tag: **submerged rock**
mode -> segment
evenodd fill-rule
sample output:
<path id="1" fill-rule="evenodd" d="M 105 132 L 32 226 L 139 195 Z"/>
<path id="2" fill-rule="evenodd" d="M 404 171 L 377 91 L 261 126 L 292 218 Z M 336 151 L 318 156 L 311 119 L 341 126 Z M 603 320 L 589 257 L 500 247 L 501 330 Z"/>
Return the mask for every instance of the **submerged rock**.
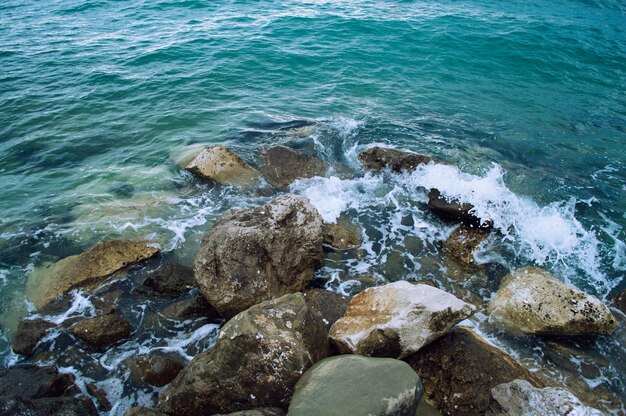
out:
<path id="1" fill-rule="evenodd" d="M 427 164 L 436 161 L 430 157 L 390 148 L 385 148 L 376 146 L 365 150 L 358 155 L 359 160 L 365 169 L 370 170 L 379 171 L 388 168 L 396 173 L 413 171 L 418 165 Z"/>
<path id="2" fill-rule="evenodd" d="M 219 322 L 221 318 L 219 314 L 207 301 L 201 294 L 194 294 L 193 296 L 176 301 L 162 310 L 161 314 L 167 319 L 182 320 L 193 317 L 205 317 L 211 321 Z"/>
<path id="3" fill-rule="evenodd" d="M 83 396 L 81 397 L 54 397 L 35 399 L 26 399 L 19 397 L 0 397 L 0 416 L 97 416 L 98 412 L 93 403 L 88 397 Z"/>
<path id="4" fill-rule="evenodd" d="M 429 192 L 428 196 L 429 198 L 428 205 L 433 213 L 445 220 L 450 221 L 459 221 L 468 226 L 478 228 L 490 228 L 493 226 L 493 222 L 489 219 L 482 219 L 478 217 L 471 212 L 474 208 L 474 206 L 468 203 L 460 203 L 459 201 L 452 199 L 450 200 L 443 196 L 439 190 L 432 188 Z"/>
<path id="5" fill-rule="evenodd" d="M 220 145 L 215 145 L 204 149 L 187 165 L 185 169 L 197 175 L 217 182 L 226 184 L 245 185 L 258 178 L 259 172 L 249 166 L 246 162 L 234 153 Z"/>
<path id="6" fill-rule="evenodd" d="M 132 330 L 128 322 L 118 315 L 110 314 L 83 320 L 73 325 L 69 330 L 72 334 L 89 344 L 101 350 L 105 349 L 123 339 L 130 337 Z"/>
<path id="7" fill-rule="evenodd" d="M 285 195 L 262 207 L 244 210 L 232 210 L 216 221 L 205 236 L 194 264 L 195 278 L 203 295 L 222 316 L 228 318 L 259 302 L 301 290 L 312 279 L 313 271 L 322 263 L 322 219 L 316 210 L 304 196 Z"/>
<path id="8" fill-rule="evenodd" d="M 179 361 L 169 357 L 161 355 L 144 355 L 130 358 L 128 363 L 131 371 L 131 375 L 135 380 L 139 380 L 147 384 L 160 387 L 170 383 L 184 367 Z"/>
<path id="9" fill-rule="evenodd" d="M 263 407 L 287 407 L 297 381 L 306 370 L 319 360 L 327 356 L 328 343 L 321 317 L 309 307 L 302 293 L 294 293 L 256 305 L 237 315 L 224 325 L 213 348 L 196 356 L 161 395 L 157 409 L 168 414 L 189 416 L 232 412 Z"/>
<path id="10" fill-rule="evenodd" d="M 338 219 L 336 224 L 323 224 L 323 240 L 326 245 L 338 250 L 347 250 L 356 248 L 360 246 L 362 241 L 361 233 L 360 229 L 347 218 L 341 215 Z"/>
<path id="11" fill-rule="evenodd" d="M 508 355 L 502 351 L 488 344 L 472 331 L 460 327 L 452 330 L 423 348 L 417 353 L 405 359 L 420 377 L 424 385 L 425 399 L 434 404 L 440 410 L 442 415 L 484 415 L 489 405 L 491 388 L 516 379 L 525 379 L 537 386 L 543 386 L 534 376 Z"/>
<path id="12" fill-rule="evenodd" d="M 29 280 L 27 284 L 27 290 L 29 297 L 38 308 L 42 306 L 56 297 L 64 294 L 70 290 L 79 287 L 87 290 L 95 288 L 107 278 L 120 270 L 147 259 L 158 253 L 160 250 L 147 242 L 134 242 L 122 240 L 111 240 L 98 243 L 81 254 L 65 258 L 42 270 L 38 270 L 29 276 Z"/>
<path id="13" fill-rule="evenodd" d="M 27 399 L 36 399 L 48 397 L 57 397 L 74 395 L 80 391 L 76 385 L 74 376 L 66 373 L 60 373 L 57 367 L 52 366 L 40 367 L 33 365 L 20 365 L 4 369 L 0 369 L 0 396 L 6 397 L 17 396 Z"/>
<path id="14" fill-rule="evenodd" d="M 285 414 L 282 409 L 273 407 L 267 408 L 261 408 L 249 410 L 240 411 L 227 414 L 218 414 L 213 416 L 284 416 Z"/>
<path id="15" fill-rule="evenodd" d="M 476 268 L 473 255 L 480 243 L 486 239 L 488 235 L 488 231 L 484 229 L 467 227 L 462 225 L 453 231 L 444 243 L 442 252 L 458 264 L 470 270 Z"/>
<path id="16" fill-rule="evenodd" d="M 188 292 L 195 287 L 195 283 L 192 269 L 181 265 L 177 263 L 167 263 L 162 267 L 146 276 L 135 290 L 136 293 L 163 296 L 171 296 L 173 297 L 182 295 Z"/>
<path id="17" fill-rule="evenodd" d="M 101 410 L 105 412 L 109 412 L 112 408 L 112 406 L 106 394 L 103 390 L 99 388 L 93 383 L 86 383 L 85 385 L 88 392 L 92 396 L 96 399 L 98 406 Z"/>
<path id="18" fill-rule="evenodd" d="M 299 151 L 283 146 L 273 146 L 262 151 L 261 156 L 262 164 L 261 171 L 267 181 L 274 187 L 283 189 L 286 188 L 297 179 L 302 178 L 309 178 L 317 176 L 324 176 L 328 168 L 327 164 L 318 158 L 311 156 Z"/>
<path id="19" fill-rule="evenodd" d="M 614 296 L 612 298 L 613 303 L 614 307 L 621 311 L 622 313 L 626 314 L 626 289 L 621 291 Z"/>
<path id="20" fill-rule="evenodd" d="M 549 387 L 539 388 L 534 387 L 528 382 L 524 380 L 515 380 L 511 382 L 499 385 L 491 389 L 491 401 L 486 414 L 492 416 L 534 416 L 557 415 L 596 416 L 605 415 L 601 411 L 586 406 L 577 398 L 567 390 Z"/>
<path id="21" fill-rule="evenodd" d="M 552 275 L 546 271 L 538 268 L 524 268 L 516 271 L 506 277 L 501 287 L 489 304 L 487 311 L 490 315 L 490 321 L 509 332 L 513 334 L 543 334 L 566 335 L 609 334 L 615 331 L 617 327 L 617 322 L 610 311 L 600 300 L 577 289 L 560 282 Z"/>
<path id="22" fill-rule="evenodd" d="M 415 416 L 417 406 L 423 394 L 423 389 L 420 379 L 410 366 L 401 361 L 387 358 L 372 358 L 353 355 L 343 355 L 322 360 L 307 371 L 298 382 L 287 413 L 291 416 L 333 416 L 366 415 L 389 416 Z"/>
<path id="23" fill-rule="evenodd" d="M 421 284 L 414 285 L 405 281 L 399 281 L 382 286 L 367 289 L 352 298 L 346 314 L 333 325 L 329 333 L 329 337 L 338 350 L 344 353 L 354 353 L 362 355 L 401 358 L 416 352 L 425 345 L 447 332 L 452 326 L 473 314 L 475 310 L 474 306 L 463 301 L 448 293 L 429 285 Z"/>
<path id="24" fill-rule="evenodd" d="M 46 334 L 50 329 L 56 326 L 55 324 L 42 319 L 24 319 L 19 325 L 16 333 L 13 339 L 12 346 L 13 351 L 17 354 L 29 355 L 33 353 L 37 344 Z"/>
<path id="25" fill-rule="evenodd" d="M 307 303 L 315 310 L 319 312 L 327 330 L 330 330 L 331 326 L 339 319 L 343 317 L 350 303 L 350 298 L 324 289 L 307 289 L 304 293 Z"/>

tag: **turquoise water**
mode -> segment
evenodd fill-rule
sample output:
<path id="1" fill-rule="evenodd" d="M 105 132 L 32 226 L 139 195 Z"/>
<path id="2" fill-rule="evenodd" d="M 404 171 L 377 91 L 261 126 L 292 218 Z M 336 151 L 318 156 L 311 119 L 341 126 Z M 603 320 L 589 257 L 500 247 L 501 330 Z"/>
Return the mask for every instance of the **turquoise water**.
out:
<path id="1" fill-rule="evenodd" d="M 174 161 L 193 144 L 223 142 L 254 165 L 259 145 L 284 142 L 299 148 L 312 145 L 320 156 L 358 170 L 354 152 L 375 142 L 428 154 L 455 164 L 460 170 L 438 172 L 430 169 L 402 179 L 312 180 L 297 184 L 292 190 L 314 197 L 325 218 L 332 220 L 337 212 L 372 212 L 369 218 L 389 218 L 416 210 L 407 200 L 424 198 L 415 188 L 431 183 L 471 202 L 497 220 L 499 230 L 509 238 L 498 247 L 507 266 L 543 265 L 561 278 L 603 298 L 624 285 L 626 266 L 626 5 L 619 0 L 491 1 L 221 1 L 3 1 L 0 7 L 0 299 L 6 327 L 12 311 L 22 304 L 25 278 L 36 267 L 77 252 L 104 237 L 152 238 L 187 262 L 193 258 L 200 237 L 217 215 L 229 207 L 255 205 L 268 199 L 226 187 L 211 188 L 181 171 Z M 349 263 L 344 270 L 385 274 L 377 268 L 397 237 L 414 231 L 391 226 L 380 232 L 387 243 L 365 247 L 367 255 L 361 264 Z M 415 233 L 430 242 L 443 239 L 450 230 L 439 223 L 435 231 Z M 389 190 L 401 196 L 387 217 L 374 209 L 389 203 Z M 415 260 L 400 271 L 410 278 L 420 273 Z M 6 340 L 0 342 L 0 356 L 8 356 Z"/>

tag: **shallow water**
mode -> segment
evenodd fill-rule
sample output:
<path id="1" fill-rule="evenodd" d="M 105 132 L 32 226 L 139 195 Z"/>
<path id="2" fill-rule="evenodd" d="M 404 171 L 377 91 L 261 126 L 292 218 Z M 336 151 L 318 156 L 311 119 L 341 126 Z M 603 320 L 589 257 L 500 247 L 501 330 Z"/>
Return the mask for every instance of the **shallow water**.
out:
<path id="1" fill-rule="evenodd" d="M 104 238 L 147 238 L 158 242 L 187 265 L 193 260 L 201 237 L 217 216 L 228 208 L 252 206 L 269 201 L 271 196 L 200 182 L 176 166 L 180 155 L 202 143 L 224 143 L 254 165 L 260 145 L 281 143 L 313 151 L 326 160 L 346 165 L 356 172 L 354 179 L 339 176 L 298 181 L 290 190 L 310 197 L 328 222 L 343 213 L 362 227 L 364 242 L 354 255 L 330 254 L 317 279 L 332 289 L 353 293 L 368 285 L 397 279 L 430 280 L 451 291 L 460 289 L 439 248 L 454 227 L 436 220 L 425 208 L 426 188 L 434 185 L 449 195 L 475 204 L 478 212 L 492 218 L 499 233 L 480 250 L 479 261 L 499 263 L 509 268 L 538 264 L 584 290 L 603 298 L 626 285 L 626 151 L 626 6 L 617 0 L 510 1 L 503 4 L 477 0 L 428 2 L 298 1 L 256 3 L 245 1 L 5 1 L 0 5 L 0 229 L 0 312 L 3 326 L 0 341 L 0 363 L 14 362 L 6 339 L 23 307 L 26 276 L 35 268 L 75 253 Z M 453 166 L 428 166 L 403 176 L 362 174 L 356 159 L 357 152 L 374 143 L 412 150 L 447 161 Z M 619 335 L 589 348 L 611 362 L 604 375 L 614 392 L 624 391 L 617 362 L 626 354 Z M 514 354 L 531 357 L 533 349 L 497 338 Z"/>

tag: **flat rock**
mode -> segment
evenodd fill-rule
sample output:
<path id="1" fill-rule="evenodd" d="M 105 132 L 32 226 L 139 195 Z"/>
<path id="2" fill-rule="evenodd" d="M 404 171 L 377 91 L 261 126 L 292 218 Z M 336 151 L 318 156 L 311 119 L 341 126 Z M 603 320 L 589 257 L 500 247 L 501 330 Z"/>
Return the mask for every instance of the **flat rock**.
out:
<path id="1" fill-rule="evenodd" d="M 183 364 L 179 361 L 167 356 L 153 354 L 155 355 L 147 355 L 132 357 L 128 360 L 128 364 L 131 370 L 131 375 L 135 380 L 139 380 L 147 384 L 158 387 L 163 386 L 171 382 L 183 368 Z"/>
<path id="2" fill-rule="evenodd" d="M 358 248 L 362 244 L 361 230 L 347 218 L 343 216 L 340 216 L 335 224 L 323 224 L 323 240 L 325 245 L 337 250 L 346 250 Z"/>
<path id="3" fill-rule="evenodd" d="M 496 325 L 515 335 L 526 334 L 574 335 L 599 334 L 609 334 L 617 330 L 617 321 L 607 307 L 598 299 L 575 288 L 558 281 L 555 277 L 543 269 L 535 268 L 524 268 L 516 271 L 505 278 L 500 288 L 488 305 L 487 311 L 490 315 L 490 321 Z"/>
<path id="4" fill-rule="evenodd" d="M 549 387 L 538 389 L 525 380 L 516 380 L 491 388 L 491 401 L 486 414 L 490 416 L 534 416 L 557 415 L 596 416 L 601 416 L 605 414 L 594 408 L 587 407 L 575 396 L 568 390 Z"/>
<path id="5" fill-rule="evenodd" d="M 376 146 L 365 150 L 358 155 L 358 159 L 366 170 L 380 171 L 387 168 L 396 173 L 413 171 L 419 165 L 427 164 L 431 162 L 436 162 L 431 157 L 390 148 L 385 148 Z"/>
<path id="6" fill-rule="evenodd" d="M 542 386 L 538 380 L 511 357 L 502 351 L 490 345 L 469 329 L 460 327 L 452 330 L 423 348 L 417 353 L 405 359 L 420 377 L 424 385 L 426 400 L 435 405 L 444 416 L 453 415 L 484 415 L 490 403 L 490 392 L 493 387 L 516 379 L 525 379 L 537 386 Z"/>
<path id="7" fill-rule="evenodd" d="M 78 287 L 88 290 L 96 287 L 113 274 L 132 265 L 147 259 L 158 253 L 159 249 L 147 242 L 134 242 L 122 240 L 111 240 L 98 243 L 81 254 L 65 258 L 44 269 L 38 269 L 29 276 L 27 287 L 27 294 L 36 307 L 40 307 L 53 299 L 66 293 L 70 290 Z"/>
<path id="8" fill-rule="evenodd" d="M 0 396 L 7 396 L 5 397 L 18 396 L 27 399 L 35 399 L 47 397 L 51 397 L 70 396 L 80 391 L 74 382 L 75 378 L 72 374 L 59 373 L 58 368 L 53 366 L 40 367 L 33 365 L 20 365 L 4 369 L 0 369 Z"/>
<path id="9" fill-rule="evenodd" d="M 243 210 L 232 210 L 216 221 L 204 238 L 194 265 L 195 279 L 203 295 L 223 317 L 228 318 L 259 302 L 302 290 L 312 278 L 314 270 L 322 264 L 322 220 L 318 212 L 304 196 L 284 195 L 261 207 Z"/>
<path id="10" fill-rule="evenodd" d="M 48 330 L 56 326 L 55 324 L 42 319 L 26 319 L 21 321 L 14 336 L 12 344 L 12 349 L 16 354 L 29 355 L 33 354 L 34 351 L 37 344 L 46 334 Z"/>
<path id="11" fill-rule="evenodd" d="M 68 329 L 71 333 L 85 342 L 99 349 L 104 349 L 124 339 L 130 337 L 132 330 L 128 322 L 118 315 L 110 314 L 86 319 L 75 324 Z"/>
<path id="12" fill-rule="evenodd" d="M 258 304 L 237 315 L 224 325 L 213 348 L 196 356 L 161 395 L 157 409 L 168 414 L 190 416 L 223 413 L 254 409 L 260 407 L 272 407 L 287 408 L 296 383 L 305 371 L 328 354 L 328 343 L 324 326 L 318 313 L 312 310 L 301 293 L 295 293 Z"/>
<path id="13" fill-rule="evenodd" d="M 447 332 L 452 326 L 473 314 L 476 308 L 446 292 L 426 284 L 412 284 L 405 281 L 399 281 L 382 286 L 367 289 L 352 298 L 346 314 L 333 325 L 329 333 L 330 341 L 343 353 L 352 353 L 369 356 L 382 356 L 396 358 L 402 358 L 416 352 L 425 345 Z"/>
<path id="14" fill-rule="evenodd" d="M 243 185 L 248 184 L 258 178 L 259 172 L 252 168 L 242 159 L 234 153 L 223 146 L 219 145 L 215 145 L 204 149 L 187 165 L 185 169 L 201 177 L 212 180 L 216 182 L 227 184 Z"/>
<path id="15" fill-rule="evenodd" d="M 458 221 L 470 227 L 479 228 L 490 228 L 494 225 L 490 219 L 481 219 L 472 213 L 474 206 L 468 203 L 461 203 L 454 199 L 449 199 L 442 195 L 440 191 L 434 188 L 429 191 L 428 198 L 429 196 L 428 205 L 432 212 L 444 220 L 456 222 Z"/>
<path id="16" fill-rule="evenodd" d="M 90 398 L 84 396 L 78 397 L 56 397 L 33 399 L 27 399 L 15 397 L 0 397 L 0 416 L 97 416 L 98 412 Z"/>
<path id="17" fill-rule="evenodd" d="M 285 189 L 298 178 L 309 178 L 317 176 L 324 176 L 329 166 L 318 158 L 311 156 L 299 151 L 283 146 L 273 146 L 263 150 L 261 154 L 261 171 L 268 183 L 277 188 Z"/>
<path id="18" fill-rule="evenodd" d="M 343 317 L 350 303 L 350 298 L 324 289 L 307 289 L 304 293 L 307 303 L 315 310 L 319 312 L 322 317 L 324 323 L 327 330 L 330 330 L 331 326 L 339 319 Z"/>
<path id="19" fill-rule="evenodd" d="M 183 266 L 177 263 L 167 263 L 144 278 L 135 290 L 136 293 L 160 296 L 171 297 L 180 296 L 188 292 L 195 287 L 195 282 L 193 276 L 193 269 Z"/>
<path id="20" fill-rule="evenodd" d="M 319 362 L 307 371 L 298 382 L 287 413 L 291 416 L 352 416 L 366 415 L 389 416 L 415 416 L 417 406 L 423 394 L 423 388 L 419 378 L 409 365 L 401 361 L 388 358 L 374 358 L 355 355 L 344 355 L 328 358 Z"/>

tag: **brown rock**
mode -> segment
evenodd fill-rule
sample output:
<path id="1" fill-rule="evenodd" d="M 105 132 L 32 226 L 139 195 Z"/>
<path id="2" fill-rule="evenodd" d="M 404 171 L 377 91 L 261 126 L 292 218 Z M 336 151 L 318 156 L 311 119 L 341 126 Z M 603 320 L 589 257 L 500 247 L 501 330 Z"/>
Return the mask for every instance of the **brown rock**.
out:
<path id="1" fill-rule="evenodd" d="M 307 289 L 304 293 L 307 303 L 315 310 L 319 312 L 322 317 L 326 330 L 330 330 L 330 327 L 339 319 L 344 316 L 350 302 L 350 298 L 324 289 Z"/>
<path id="2" fill-rule="evenodd" d="M 258 178 L 258 171 L 252 168 L 238 156 L 221 145 L 207 147 L 186 166 L 187 170 L 197 175 L 220 183 L 240 185 L 245 185 Z"/>
<path id="3" fill-rule="evenodd" d="M 429 198 L 428 205 L 434 214 L 445 220 L 452 221 L 459 221 L 470 227 L 479 228 L 490 228 L 493 226 L 493 222 L 489 219 L 480 219 L 470 211 L 475 207 L 468 203 L 461 203 L 453 199 L 449 200 L 441 194 L 439 190 L 433 188 L 429 192 Z"/>
<path id="4" fill-rule="evenodd" d="M 323 224 L 323 234 L 324 244 L 338 250 L 347 250 L 359 247 L 362 241 L 360 229 L 355 225 L 346 217 L 340 216 L 335 224 Z"/>
<path id="5" fill-rule="evenodd" d="M 286 188 L 297 179 L 302 178 L 310 178 L 316 176 L 324 176 L 328 167 L 322 160 L 299 151 L 283 146 L 274 146 L 263 150 L 261 157 L 262 162 L 261 171 L 268 182 L 274 187 L 283 189 Z"/>
<path id="6" fill-rule="evenodd" d="M 4 369 L 0 369 L 0 396 L 18 396 L 27 399 L 35 399 L 49 397 L 57 397 L 74 395 L 80 391 L 74 382 L 76 378 L 70 374 L 63 374 L 59 373 L 58 368 L 53 366 L 41 367 L 33 365 L 20 365 Z"/>
<path id="7" fill-rule="evenodd" d="M 460 327 L 454 329 L 423 348 L 417 353 L 405 359 L 420 376 L 425 388 L 425 399 L 436 405 L 443 415 L 484 415 L 490 403 L 490 392 L 493 387 L 516 379 L 524 379 L 539 387 L 544 387 L 536 378 L 506 353 L 488 344 L 473 332 L 468 329 Z"/>
<path id="8" fill-rule="evenodd" d="M 35 399 L 27 399 L 17 396 L 0 398 L 0 416 L 97 416 L 98 413 L 91 399 L 85 396 L 77 397 L 50 397 Z"/>
<path id="9" fill-rule="evenodd" d="M 161 313 L 166 319 L 183 320 L 190 317 L 194 317 L 203 316 L 209 319 L 218 322 L 221 318 L 219 314 L 206 300 L 201 294 L 196 294 L 192 296 L 175 302 L 163 309 Z"/>
<path id="10" fill-rule="evenodd" d="M 452 233 L 444 243 L 442 252 L 454 261 L 468 269 L 475 269 L 476 267 L 473 256 L 474 252 L 481 242 L 485 240 L 488 235 L 488 231 L 484 229 L 472 228 L 462 225 L 454 230 Z"/>
<path id="11" fill-rule="evenodd" d="M 111 411 L 112 406 L 108 399 L 108 398 L 105 392 L 92 383 L 86 383 L 87 390 L 96 400 L 100 409 L 105 412 Z"/>
<path id="12" fill-rule="evenodd" d="M 436 161 L 430 157 L 409 152 L 375 146 L 364 151 L 359 154 L 358 158 L 365 169 L 370 170 L 379 171 L 388 168 L 396 173 L 413 171 L 418 165 L 427 164 Z"/>
<path id="13" fill-rule="evenodd" d="M 48 330 L 56 326 L 55 324 L 41 319 L 24 319 L 19 325 L 13 340 L 12 346 L 13 350 L 16 354 L 31 355 L 34 351 L 37 344 L 46 334 Z"/>
<path id="14" fill-rule="evenodd" d="M 322 263 L 322 220 L 318 212 L 304 196 L 284 195 L 265 205 L 254 209 L 232 210 L 216 221 L 204 238 L 194 265 L 195 279 L 203 295 L 223 317 L 228 318 L 259 302 L 302 290 L 312 278 L 314 270 Z"/>
<path id="15" fill-rule="evenodd" d="M 124 416 L 167 416 L 166 414 L 159 412 L 155 410 L 143 407 L 135 407 L 128 409 L 124 414 Z"/>
<path id="16" fill-rule="evenodd" d="M 147 242 L 135 242 L 120 240 L 110 240 L 101 242 L 93 246 L 83 253 L 78 255 L 65 258 L 46 268 L 34 271 L 29 277 L 27 284 L 27 292 L 29 297 L 37 307 L 41 307 L 54 298 L 64 294 L 70 290 L 79 287 L 92 290 L 113 274 L 127 267 L 149 258 L 158 253 L 159 249 L 152 246 Z"/>
<path id="17" fill-rule="evenodd" d="M 169 357 L 161 355 L 143 355 L 145 356 L 133 357 L 128 362 L 131 372 L 131 377 L 150 385 L 159 387 L 170 383 L 184 367 L 179 361 Z"/>
<path id="18" fill-rule="evenodd" d="M 626 314 L 626 288 L 615 295 L 612 299 L 614 307 L 618 309 L 623 313 Z"/>
<path id="19" fill-rule="evenodd" d="M 130 337 L 132 330 L 129 324 L 122 318 L 116 315 L 110 314 L 87 319 L 79 322 L 70 327 L 69 331 L 74 335 L 87 343 L 100 349 L 105 349 L 111 345 L 123 339 Z"/>

